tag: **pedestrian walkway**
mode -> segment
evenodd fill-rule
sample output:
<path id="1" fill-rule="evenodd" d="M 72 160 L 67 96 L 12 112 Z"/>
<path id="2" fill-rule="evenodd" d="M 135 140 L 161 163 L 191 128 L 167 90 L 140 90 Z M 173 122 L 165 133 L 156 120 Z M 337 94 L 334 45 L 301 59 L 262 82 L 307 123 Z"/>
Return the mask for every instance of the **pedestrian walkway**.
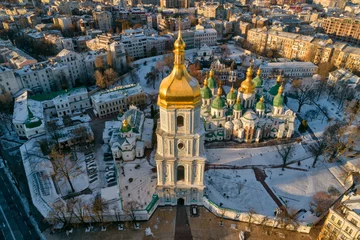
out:
<path id="1" fill-rule="evenodd" d="M 186 207 L 182 205 L 178 205 L 177 208 L 176 218 L 175 233 L 175 240 L 193 240 L 190 227 L 187 215 Z"/>

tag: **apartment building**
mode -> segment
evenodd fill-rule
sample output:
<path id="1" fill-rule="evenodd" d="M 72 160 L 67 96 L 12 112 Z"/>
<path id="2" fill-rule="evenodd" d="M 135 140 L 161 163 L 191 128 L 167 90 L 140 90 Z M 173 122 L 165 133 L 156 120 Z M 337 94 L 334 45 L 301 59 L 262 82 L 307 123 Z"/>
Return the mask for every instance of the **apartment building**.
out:
<path id="1" fill-rule="evenodd" d="M 15 76 L 14 71 L 12 68 L 5 66 L 7 65 L 4 65 L 0 66 L 0 94 L 7 92 L 13 95 L 14 94 L 19 91 L 22 87 L 21 82 Z"/>
<path id="2" fill-rule="evenodd" d="M 196 48 L 200 48 L 201 46 L 201 45 L 205 44 L 209 46 L 211 46 L 216 45 L 217 37 L 217 32 L 216 30 L 211 28 L 197 27 L 197 28 L 194 33 L 194 47 Z"/>
<path id="3" fill-rule="evenodd" d="M 107 11 L 95 11 L 94 10 L 93 15 L 95 22 L 96 20 L 97 28 L 105 32 L 110 31 L 108 30 L 112 29 L 112 16 L 111 12 Z"/>
<path id="4" fill-rule="evenodd" d="M 91 96 L 91 100 L 93 108 L 94 114 L 99 117 L 102 117 L 118 113 L 121 111 L 124 111 L 129 108 L 130 105 L 142 105 L 146 103 L 146 95 L 140 85 L 130 84 L 132 85 L 128 85 L 98 92 Z"/>
<path id="5" fill-rule="evenodd" d="M 37 63 L 37 60 L 15 47 L 0 47 L 0 62 L 3 63 L 9 63 L 9 64 L 12 68 L 17 69 L 21 68 L 24 66 Z"/>
<path id="6" fill-rule="evenodd" d="M 336 204 L 330 209 L 322 229 L 319 235 L 318 240 L 325 240 L 329 239 L 340 240 L 360 240 L 360 218 L 359 214 L 360 202 L 360 195 L 359 186 L 356 186 L 357 189 L 349 193 L 344 195 L 340 201 L 340 203 Z"/>
<path id="7" fill-rule="evenodd" d="M 165 8 L 189 8 L 190 6 L 190 0 L 160 0 L 160 7 Z"/>
<path id="8" fill-rule="evenodd" d="M 65 49 L 64 49 L 53 58 L 50 60 L 62 63 L 63 63 L 69 67 L 69 73 L 72 84 L 73 86 L 77 82 L 85 82 L 87 79 L 87 73 L 84 58 L 81 54 Z"/>
<path id="9" fill-rule="evenodd" d="M 328 17 L 330 18 L 325 18 L 320 20 L 321 24 L 321 28 L 323 29 L 326 34 L 330 35 L 332 39 L 340 41 L 346 42 L 353 45 L 360 45 L 360 20 L 355 18 L 348 18 Z"/>
<path id="10" fill-rule="evenodd" d="M 22 68 L 15 71 L 15 76 L 19 79 L 16 81 L 21 84 L 18 88 L 26 88 L 30 89 L 35 93 L 49 93 L 64 88 L 70 88 L 74 85 L 70 77 L 69 68 L 67 65 L 56 62 L 47 61 L 25 66 Z"/>

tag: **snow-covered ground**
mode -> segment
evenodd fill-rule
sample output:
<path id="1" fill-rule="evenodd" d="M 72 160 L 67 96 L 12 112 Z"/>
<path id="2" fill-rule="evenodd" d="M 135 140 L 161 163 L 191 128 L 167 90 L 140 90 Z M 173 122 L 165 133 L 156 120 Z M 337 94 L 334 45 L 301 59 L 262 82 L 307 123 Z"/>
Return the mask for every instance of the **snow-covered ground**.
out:
<path id="1" fill-rule="evenodd" d="M 223 164 L 241 166 L 258 165 L 262 165 L 266 166 L 271 165 L 278 165 L 283 163 L 276 149 L 273 145 L 269 147 L 255 148 L 230 148 L 210 149 L 206 149 L 208 163 L 215 164 Z M 311 156 L 302 146 L 303 145 L 294 143 L 295 147 L 294 153 L 289 161 L 296 161 L 305 159 Z"/>
<path id="2" fill-rule="evenodd" d="M 266 215 L 272 215 L 277 206 L 276 204 L 263 187 L 261 183 L 256 180 L 254 173 L 252 169 L 247 169 L 243 170 L 208 170 L 205 174 L 205 183 L 207 187 L 206 192 L 210 200 L 214 202 L 218 205 L 222 205 L 224 207 L 238 210 L 243 212 L 247 212 L 251 209 L 255 210 L 256 213 Z"/>
<path id="3" fill-rule="evenodd" d="M 127 162 L 122 164 L 117 161 L 118 176 L 118 180 L 120 188 L 120 193 L 123 203 L 123 207 L 128 202 L 133 201 L 137 201 L 139 209 L 145 209 L 150 202 L 152 198 L 152 196 L 155 192 L 155 188 L 157 183 L 156 177 L 156 173 L 153 173 L 152 170 L 153 166 L 149 165 L 146 159 L 137 159 L 133 161 Z M 132 180 L 129 181 L 130 177 Z M 124 170 L 124 175 L 122 174 Z"/>
<path id="4" fill-rule="evenodd" d="M 309 211 L 312 198 L 317 192 L 327 192 L 332 187 L 338 190 L 339 194 L 343 193 L 346 189 L 332 173 L 331 168 L 336 168 L 334 167 L 329 168 L 324 164 L 319 161 L 315 168 L 311 167 L 313 159 L 309 159 L 302 162 L 301 166 L 293 165 L 295 167 L 299 167 L 309 170 L 307 171 L 303 171 L 287 169 L 283 172 L 280 168 L 274 169 L 267 168 L 266 171 L 267 177 L 265 181 L 270 186 L 274 193 L 282 202 L 288 208 L 293 208 L 297 210 L 304 209 Z"/>

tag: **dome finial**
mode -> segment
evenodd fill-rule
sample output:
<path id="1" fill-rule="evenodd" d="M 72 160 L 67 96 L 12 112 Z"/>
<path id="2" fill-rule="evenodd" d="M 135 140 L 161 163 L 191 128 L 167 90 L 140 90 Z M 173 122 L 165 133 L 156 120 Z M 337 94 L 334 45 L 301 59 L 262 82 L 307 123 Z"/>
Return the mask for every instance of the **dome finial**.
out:
<path id="1" fill-rule="evenodd" d="M 217 96 L 219 96 L 219 98 L 222 94 L 222 83 L 220 80 L 219 85 L 217 92 Z"/>
<path id="2" fill-rule="evenodd" d="M 282 80 L 281 74 L 279 74 L 276 81 L 277 84 L 281 84 Z"/>
<path id="3" fill-rule="evenodd" d="M 257 71 L 257 76 L 259 76 L 259 78 L 261 74 L 261 70 L 260 67 Z"/>
<path id="4" fill-rule="evenodd" d="M 278 94 L 282 94 L 283 92 L 283 85 L 284 84 L 280 85 L 278 92 Z"/>
<path id="5" fill-rule="evenodd" d="M 231 86 L 230 92 L 234 92 L 234 83 L 232 83 L 232 88 Z"/>
<path id="6" fill-rule="evenodd" d="M 214 76 L 214 72 L 212 68 L 211 68 L 209 73 L 209 77 L 213 77 Z"/>
<path id="7" fill-rule="evenodd" d="M 207 80 L 207 76 L 204 80 L 203 85 L 205 87 L 207 87 L 208 83 Z"/>
<path id="8" fill-rule="evenodd" d="M 262 95 L 260 99 L 261 102 L 264 102 L 264 96 Z"/>
<path id="9" fill-rule="evenodd" d="M 178 50 L 184 50 L 186 46 L 186 45 L 183 39 L 182 40 L 181 24 L 181 19 L 180 17 L 178 18 L 179 24 L 178 23 L 179 28 L 178 33 L 178 37 L 176 41 L 175 40 L 174 45 L 175 51 Z"/>

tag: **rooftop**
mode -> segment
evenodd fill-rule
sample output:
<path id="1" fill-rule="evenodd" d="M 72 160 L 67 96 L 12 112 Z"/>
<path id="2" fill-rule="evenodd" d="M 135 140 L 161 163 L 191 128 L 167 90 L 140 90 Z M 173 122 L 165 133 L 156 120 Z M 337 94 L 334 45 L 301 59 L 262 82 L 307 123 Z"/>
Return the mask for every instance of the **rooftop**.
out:
<path id="1" fill-rule="evenodd" d="M 131 84 L 124 86 L 120 87 L 116 87 L 112 89 L 99 92 L 91 96 L 92 101 L 96 102 L 97 103 L 102 103 L 116 100 L 121 99 L 125 97 L 137 94 L 144 91 L 140 85 Z"/>

